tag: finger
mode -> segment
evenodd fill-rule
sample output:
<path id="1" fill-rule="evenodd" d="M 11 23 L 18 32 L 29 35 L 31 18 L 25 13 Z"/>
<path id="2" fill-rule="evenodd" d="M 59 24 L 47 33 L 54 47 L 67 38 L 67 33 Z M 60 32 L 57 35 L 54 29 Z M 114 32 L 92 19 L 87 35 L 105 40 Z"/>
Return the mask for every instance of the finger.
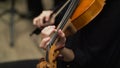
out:
<path id="1" fill-rule="evenodd" d="M 50 37 L 47 37 L 43 39 L 40 44 L 40 48 L 46 49 L 48 43 L 50 39 Z"/>
<path id="2" fill-rule="evenodd" d="M 50 14 L 49 14 L 45 16 L 44 21 L 44 25 L 42 26 L 47 26 L 53 24 L 54 22 L 52 19 Z M 51 22 L 51 20 L 52 20 L 52 21 Z"/>
<path id="3" fill-rule="evenodd" d="M 65 38 L 65 34 L 63 33 L 61 29 L 58 31 L 58 35 L 60 36 L 60 40 L 61 38 L 64 42 L 66 39 Z"/>
<path id="4" fill-rule="evenodd" d="M 55 52 L 59 50 L 61 50 L 66 46 L 64 45 L 58 45 L 55 50 Z"/>
<path id="5" fill-rule="evenodd" d="M 54 24 L 55 20 L 55 16 L 53 15 L 50 20 L 50 23 L 53 24 Z"/>
<path id="6" fill-rule="evenodd" d="M 40 27 L 44 27 L 50 25 L 52 23 L 49 22 L 50 18 L 49 13 L 48 15 L 42 14 L 40 17 L 39 21 L 40 23 L 39 22 Z"/>
<path id="7" fill-rule="evenodd" d="M 46 14 L 45 20 L 47 23 L 50 19 L 50 14 L 48 14 L 47 16 Z"/>
<path id="8" fill-rule="evenodd" d="M 48 26 L 44 28 L 41 32 L 41 36 L 42 38 L 50 36 L 54 31 L 55 33 L 55 26 Z"/>
<path id="9" fill-rule="evenodd" d="M 59 29 L 58 34 L 59 38 L 57 43 L 56 44 L 57 46 L 56 51 L 59 50 L 63 49 L 65 47 L 66 37 L 65 39 L 65 34 L 60 30 Z"/>
<path id="10" fill-rule="evenodd" d="M 44 17 L 43 13 L 41 16 L 40 14 L 38 26 L 41 27 L 43 26 L 44 22 L 43 23 Z"/>
<path id="11" fill-rule="evenodd" d="M 41 19 L 39 15 L 38 17 L 34 18 L 33 21 L 33 25 L 38 26 L 36 27 L 40 27 L 41 23 L 40 25 L 40 21 Z"/>
<path id="12" fill-rule="evenodd" d="M 37 17 L 33 19 L 33 25 L 35 25 L 36 27 L 37 23 L 37 19 L 39 19 Z"/>
<path id="13" fill-rule="evenodd" d="M 52 11 L 44 11 L 42 12 L 45 16 L 45 21 L 49 21 L 52 13 L 54 12 Z"/>

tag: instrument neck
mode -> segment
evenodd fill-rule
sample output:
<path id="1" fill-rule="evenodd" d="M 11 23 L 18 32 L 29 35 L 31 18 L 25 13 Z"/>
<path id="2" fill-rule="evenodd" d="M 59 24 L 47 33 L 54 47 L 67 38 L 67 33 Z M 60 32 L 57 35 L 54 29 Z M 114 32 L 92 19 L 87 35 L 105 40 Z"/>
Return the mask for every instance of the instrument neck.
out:
<path id="1" fill-rule="evenodd" d="M 47 61 L 49 62 L 48 56 L 49 52 L 50 49 L 52 45 L 53 45 L 57 38 L 59 28 L 60 29 L 62 30 L 70 17 L 74 11 L 77 6 L 79 2 L 79 0 L 72 0 L 69 5 L 65 13 L 62 18 L 62 19 L 59 24 L 57 28 L 57 31 L 53 34 L 49 43 L 47 46 L 46 60 Z"/>

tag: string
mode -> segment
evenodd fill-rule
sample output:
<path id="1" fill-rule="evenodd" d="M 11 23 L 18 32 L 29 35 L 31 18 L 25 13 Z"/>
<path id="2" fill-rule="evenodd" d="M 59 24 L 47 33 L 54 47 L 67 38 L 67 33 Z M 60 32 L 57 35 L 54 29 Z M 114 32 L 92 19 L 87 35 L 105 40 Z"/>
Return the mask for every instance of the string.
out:
<path id="1" fill-rule="evenodd" d="M 57 38 L 59 28 L 60 29 L 62 30 L 70 17 L 74 11 L 74 10 L 78 4 L 79 2 L 79 0 L 72 0 L 70 3 L 70 4 L 67 9 L 65 14 L 60 22 L 60 23 L 57 28 L 57 30 L 53 35 L 51 38 L 50 42 L 47 46 L 46 60 L 48 61 L 48 55 L 50 48 L 53 44 Z"/>
<path id="2" fill-rule="evenodd" d="M 66 4 L 67 6 L 70 1 L 71 0 L 67 0 L 65 4 L 63 4 L 63 5 L 57 12 L 53 11 L 54 14 L 50 15 L 52 16 L 51 19 L 54 15 L 54 19 L 66 6 Z M 34 34 L 39 35 L 37 34 L 41 34 L 40 33 L 43 28 L 42 26 L 41 28 L 37 28 L 33 31 L 32 32 L 31 34 L 30 32 L 30 36 L 32 36 Z M 46 26 L 49 25 L 51 24 L 48 24 L 49 22 L 46 24 Z"/>

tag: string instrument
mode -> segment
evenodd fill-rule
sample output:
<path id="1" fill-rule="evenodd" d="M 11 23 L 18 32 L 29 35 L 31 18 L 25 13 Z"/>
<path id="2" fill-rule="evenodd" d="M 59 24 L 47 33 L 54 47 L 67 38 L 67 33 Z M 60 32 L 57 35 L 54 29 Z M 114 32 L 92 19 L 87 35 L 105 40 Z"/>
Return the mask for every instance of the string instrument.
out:
<path id="1" fill-rule="evenodd" d="M 62 19 L 57 27 L 57 30 L 61 29 L 64 29 L 67 23 L 68 24 L 72 24 L 73 27 L 71 28 L 74 28 L 75 32 L 76 31 L 80 29 L 86 25 L 99 14 L 101 10 L 102 10 L 105 3 L 105 0 L 79 0 L 81 1 L 77 0 L 72 0 L 69 5 L 67 9 L 65 14 L 64 15 Z M 55 60 L 58 55 L 59 55 L 59 51 L 54 50 L 56 49 L 56 45 L 55 44 L 58 38 L 57 37 L 57 31 L 52 35 L 52 36 L 50 41 L 48 45 L 47 44 L 46 54 L 46 58 L 41 59 L 41 62 L 37 64 L 37 68 L 57 68 L 57 61 Z M 68 21 L 70 18 L 71 23 L 68 23 Z"/>

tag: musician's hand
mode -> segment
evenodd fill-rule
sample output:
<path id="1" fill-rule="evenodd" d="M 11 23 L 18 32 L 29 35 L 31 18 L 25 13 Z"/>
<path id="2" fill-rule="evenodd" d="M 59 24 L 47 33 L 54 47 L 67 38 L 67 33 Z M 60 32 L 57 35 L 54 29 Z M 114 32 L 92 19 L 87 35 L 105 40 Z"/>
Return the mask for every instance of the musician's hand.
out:
<path id="1" fill-rule="evenodd" d="M 42 12 L 38 17 L 34 18 L 33 23 L 35 26 L 40 27 L 44 27 L 49 24 L 53 24 L 54 22 L 54 18 L 51 19 L 51 16 L 53 12 L 52 10 L 46 10 L 42 11 Z M 49 22 L 49 23 L 48 24 L 48 22 Z"/>
<path id="2" fill-rule="evenodd" d="M 42 30 L 41 35 L 42 39 L 40 45 L 41 48 L 46 49 L 47 45 L 49 42 L 51 38 L 50 39 L 50 35 L 56 31 L 55 26 L 48 26 L 46 27 Z M 58 33 L 59 40 L 58 40 L 57 44 L 56 42 L 57 50 L 63 48 L 65 45 L 66 40 L 65 35 L 60 29 L 58 32 Z"/>
<path id="3" fill-rule="evenodd" d="M 74 52 L 72 50 L 65 47 L 63 46 L 65 46 L 66 38 L 64 33 L 60 30 L 59 29 L 58 34 L 59 40 L 57 41 L 55 45 L 57 46 L 56 50 L 59 50 L 60 54 L 63 58 L 63 60 L 68 62 L 73 60 L 74 58 Z M 40 45 L 41 48 L 46 49 L 47 45 L 49 42 L 51 38 L 50 35 L 52 35 L 52 33 L 56 32 L 55 26 L 49 26 L 45 27 L 42 31 L 41 34 L 42 39 Z"/>

